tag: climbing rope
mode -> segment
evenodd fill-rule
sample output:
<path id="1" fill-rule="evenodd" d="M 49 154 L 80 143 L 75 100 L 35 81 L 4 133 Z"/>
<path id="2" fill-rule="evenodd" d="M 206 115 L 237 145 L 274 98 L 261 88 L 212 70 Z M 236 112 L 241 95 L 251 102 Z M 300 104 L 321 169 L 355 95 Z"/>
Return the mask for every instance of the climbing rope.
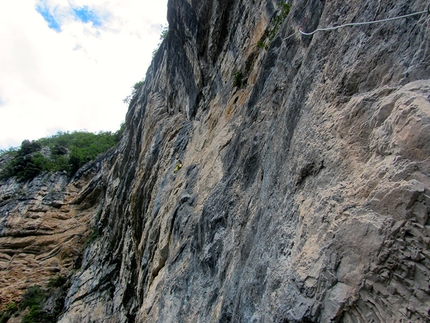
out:
<path id="1" fill-rule="evenodd" d="M 301 28 L 298 30 L 301 34 L 306 36 L 310 36 L 314 34 L 319 31 L 329 31 L 334 30 L 348 26 L 353 26 L 366 25 L 379 23 L 391 21 L 405 18 L 413 16 L 425 14 L 425 13 L 430 14 L 430 5 L 429 3 L 427 10 L 422 11 L 409 14 L 390 18 L 365 22 L 351 23 L 344 24 L 337 26 L 330 27 L 324 28 L 319 28 L 313 31 L 308 33 L 301 30 Z M 295 32 L 282 40 L 286 40 L 290 38 L 296 34 L 296 32 Z"/>

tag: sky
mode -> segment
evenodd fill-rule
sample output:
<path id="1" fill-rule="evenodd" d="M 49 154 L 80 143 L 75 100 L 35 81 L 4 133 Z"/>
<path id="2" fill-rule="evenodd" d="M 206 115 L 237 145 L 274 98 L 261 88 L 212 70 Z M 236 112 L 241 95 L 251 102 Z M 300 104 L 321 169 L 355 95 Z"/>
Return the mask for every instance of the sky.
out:
<path id="1" fill-rule="evenodd" d="M 152 59 L 153 52 L 161 41 L 160 36 L 162 31 L 167 25 L 167 0 L 22 0 L 16 1 L 0 0 L 0 150 L 19 146 L 24 139 L 33 140 L 53 135 L 60 131 L 84 130 L 93 132 L 118 130 L 125 117 L 128 106 L 122 101 L 131 93 L 133 85 L 143 79 Z"/>

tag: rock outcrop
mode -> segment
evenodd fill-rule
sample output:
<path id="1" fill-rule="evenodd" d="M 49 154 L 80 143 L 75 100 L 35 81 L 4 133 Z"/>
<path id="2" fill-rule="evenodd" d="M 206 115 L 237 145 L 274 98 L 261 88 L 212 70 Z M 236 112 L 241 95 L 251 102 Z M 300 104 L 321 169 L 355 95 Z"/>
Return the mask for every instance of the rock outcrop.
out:
<path id="1" fill-rule="evenodd" d="M 95 234 L 97 229 L 94 225 L 98 213 L 103 206 L 104 186 L 100 180 L 105 162 L 102 157 L 97 160 L 85 166 L 71 179 L 64 173 L 45 173 L 28 182 L 18 182 L 13 178 L 1 183 L 0 190 L 0 295 L 1 311 L 12 302 L 19 302 L 28 288 L 34 285 L 46 286 L 49 282 L 58 277 L 68 277 L 74 269 L 80 268 L 82 253 L 85 246 Z"/>
<path id="2" fill-rule="evenodd" d="M 290 13 L 285 18 L 286 6 L 271 0 L 241 1 L 219 0 L 170 0 L 168 7 L 169 33 L 156 54 L 146 76 L 145 84 L 133 99 L 126 117 L 126 128 L 120 145 L 108 158 L 105 170 L 88 183 L 92 187 L 103 181 L 95 212 L 100 235 L 84 252 L 81 267 L 73 276 L 60 322 L 426 322 L 430 319 L 430 191 L 430 30 L 426 2 L 401 0 L 329 1 L 290 1 Z M 307 32 L 323 27 L 395 17 L 414 12 L 423 13 L 396 20 L 315 33 L 311 36 L 302 35 L 298 29 Z M 174 173 L 177 156 L 182 162 L 183 168 Z"/>

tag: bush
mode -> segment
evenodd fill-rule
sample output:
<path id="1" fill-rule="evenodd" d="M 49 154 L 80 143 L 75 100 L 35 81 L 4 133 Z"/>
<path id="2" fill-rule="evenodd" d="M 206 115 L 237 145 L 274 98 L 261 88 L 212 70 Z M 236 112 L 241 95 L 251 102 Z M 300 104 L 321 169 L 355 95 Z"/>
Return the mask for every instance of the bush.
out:
<path id="1" fill-rule="evenodd" d="M 125 125 L 121 125 L 121 129 L 114 133 L 108 132 L 99 132 L 98 134 L 82 131 L 70 132 L 60 132 L 51 137 L 44 138 L 34 141 L 24 140 L 21 145 L 20 149 L 14 151 L 4 152 L 2 156 L 9 153 L 10 159 L 2 168 L 0 172 L 0 179 L 7 179 L 11 177 L 15 177 L 19 180 L 30 180 L 44 171 L 52 172 L 57 171 L 66 171 L 69 176 L 73 175 L 78 169 L 88 162 L 95 159 L 98 155 L 119 143 Z M 43 155 L 41 152 L 43 147 Z"/>
<path id="2" fill-rule="evenodd" d="M 0 313 L 0 323 L 6 323 L 13 315 L 17 316 L 24 311 L 26 311 L 20 323 L 52 323 L 56 322 L 62 311 L 64 306 L 64 300 L 67 292 L 68 284 L 68 279 L 63 276 L 58 276 L 50 279 L 46 289 L 41 288 L 39 285 L 34 285 L 27 288 L 27 290 L 22 297 L 22 300 L 19 305 L 13 301 L 9 304 L 4 312 Z M 48 299 L 50 303 L 49 310 L 45 309 L 44 306 Z M 56 301 L 54 307 L 52 307 L 52 300 Z M 52 298 L 54 294 L 54 300 Z"/>
<path id="3" fill-rule="evenodd" d="M 160 41 L 157 45 L 156 49 L 154 49 L 152 53 L 153 59 L 156 54 L 158 50 L 159 49 L 161 44 L 164 39 L 166 39 L 169 33 L 169 26 L 167 25 L 161 25 L 162 30 L 160 36 Z"/>
<path id="4" fill-rule="evenodd" d="M 243 75 L 242 72 L 238 71 L 237 70 L 234 74 L 234 78 L 233 83 L 234 86 L 240 88 L 244 85 Z"/>
<path id="5" fill-rule="evenodd" d="M 18 305 L 14 302 L 12 302 L 8 304 L 6 311 L 12 313 L 10 314 L 14 314 L 18 309 Z"/>
<path id="6" fill-rule="evenodd" d="M 124 103 L 129 104 L 131 104 L 130 103 L 136 95 L 137 93 L 144 84 L 146 82 L 143 80 L 140 81 L 135 83 L 132 88 L 132 93 L 125 98 L 123 100 Z"/>
<path id="7" fill-rule="evenodd" d="M 6 323 L 12 316 L 14 314 L 18 311 L 18 305 L 14 302 L 12 302 L 8 304 L 6 309 L 4 312 L 0 313 L 0 323 Z"/>
<path id="8" fill-rule="evenodd" d="M 290 4 L 281 2 L 277 3 L 278 8 L 278 12 L 271 22 L 271 27 L 267 30 L 266 31 L 262 39 L 257 42 L 257 46 L 260 48 L 264 48 L 266 49 L 268 48 L 270 43 L 274 38 L 279 30 L 283 22 L 286 18 L 288 15 L 290 11 Z"/>
<path id="9" fill-rule="evenodd" d="M 64 276 L 59 275 L 55 277 L 49 279 L 48 286 L 50 288 L 56 288 L 64 286 L 67 282 L 67 278 Z"/>
<path id="10" fill-rule="evenodd" d="M 162 25 L 162 31 L 160 35 L 160 40 L 163 40 L 167 38 L 169 32 L 169 28 L 168 25 L 164 25 L 163 27 Z"/>
<path id="11" fill-rule="evenodd" d="M 43 323 L 53 323 L 57 321 L 57 317 L 60 312 L 54 311 L 56 313 L 50 313 L 42 309 L 47 297 L 47 292 L 42 289 L 38 284 L 33 286 L 29 287 L 23 297 L 23 300 L 20 308 L 22 311 L 28 308 L 28 311 L 21 321 L 21 323 L 36 323 L 34 322 Z"/>
<path id="12" fill-rule="evenodd" d="M 5 323 L 9 321 L 7 320 L 9 320 L 11 316 L 8 312 L 3 312 L 5 313 L 1 313 L 0 316 L 0 323 Z"/>
<path id="13" fill-rule="evenodd" d="M 24 309 L 28 307 L 36 307 L 42 304 L 45 299 L 45 295 L 42 289 L 39 285 L 29 286 L 26 292 L 23 296 L 23 299 L 21 307 Z"/>
<path id="14" fill-rule="evenodd" d="M 42 305 L 46 298 L 45 293 L 39 285 L 36 285 L 29 287 L 23 297 L 21 308 L 22 310 L 29 309 L 28 313 L 24 316 L 21 322 L 22 323 L 42 322 L 46 322 L 44 313 L 42 310 Z"/>
<path id="15" fill-rule="evenodd" d="M 21 148 L 15 152 L 12 153 L 12 158 L 8 164 L 3 168 L 0 174 L 0 179 L 6 179 L 10 177 L 15 176 L 21 180 L 25 180 L 33 178 L 39 174 L 43 171 L 45 162 L 43 161 L 43 157 L 39 152 L 41 146 L 38 142 L 34 141 L 24 140 L 21 145 Z"/>

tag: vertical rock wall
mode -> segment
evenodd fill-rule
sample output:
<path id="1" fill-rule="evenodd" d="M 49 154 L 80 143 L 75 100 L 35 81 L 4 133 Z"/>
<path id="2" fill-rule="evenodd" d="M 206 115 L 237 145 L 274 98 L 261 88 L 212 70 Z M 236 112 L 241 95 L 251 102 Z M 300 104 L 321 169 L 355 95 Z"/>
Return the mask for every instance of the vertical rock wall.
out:
<path id="1" fill-rule="evenodd" d="M 270 0 L 241 1 L 221 0 L 170 0 L 168 9 L 169 33 L 156 55 L 147 73 L 145 85 L 129 105 L 124 136 L 111 161 L 98 225 L 101 235 L 85 252 L 81 268 L 73 278 L 61 322 L 423 322 L 429 321 L 430 229 L 430 96 L 429 15 L 423 14 L 384 23 L 345 28 L 304 37 L 297 31 L 398 16 L 428 9 L 425 1 L 327 1 L 315 0 L 290 2 L 291 11 L 284 20 L 281 4 Z M 175 173 L 177 155 L 184 166 Z"/>
<path id="2" fill-rule="evenodd" d="M 37 285 L 44 287 L 55 277 L 68 277 L 74 269 L 80 268 L 83 249 L 93 233 L 96 218 L 103 206 L 104 191 L 103 170 L 109 159 L 102 155 L 99 159 L 86 165 L 70 180 L 66 174 L 60 173 L 43 174 L 27 182 L 19 182 L 12 178 L 7 181 L 0 182 L 0 309 L 4 310 L 10 302 L 20 302 L 23 295 L 30 286 Z"/>

